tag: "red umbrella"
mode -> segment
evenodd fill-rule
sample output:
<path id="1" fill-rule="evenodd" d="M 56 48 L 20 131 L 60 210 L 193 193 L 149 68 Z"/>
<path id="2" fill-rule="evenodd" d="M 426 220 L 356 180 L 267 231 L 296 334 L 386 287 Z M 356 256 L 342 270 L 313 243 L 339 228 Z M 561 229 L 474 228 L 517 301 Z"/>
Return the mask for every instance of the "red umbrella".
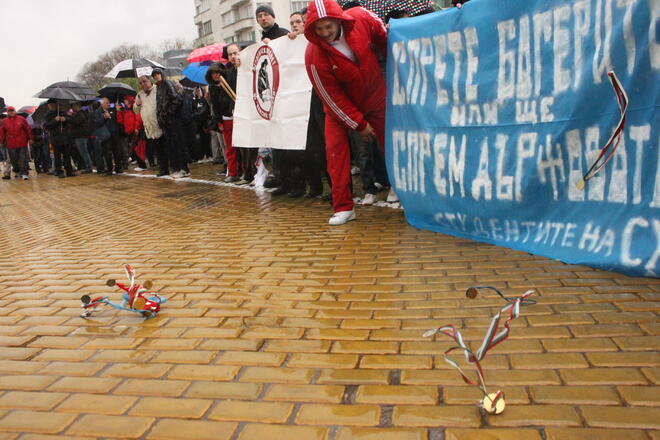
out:
<path id="1" fill-rule="evenodd" d="M 30 115 L 31 114 L 36 110 L 37 106 L 24 106 L 20 108 L 17 113 L 20 114 Z"/>
<path id="2" fill-rule="evenodd" d="M 196 49 L 189 54 L 187 61 L 191 63 L 196 62 L 212 61 L 217 62 L 227 62 L 227 60 L 223 58 L 223 48 L 227 45 L 224 43 L 219 43 L 211 45 Z"/>

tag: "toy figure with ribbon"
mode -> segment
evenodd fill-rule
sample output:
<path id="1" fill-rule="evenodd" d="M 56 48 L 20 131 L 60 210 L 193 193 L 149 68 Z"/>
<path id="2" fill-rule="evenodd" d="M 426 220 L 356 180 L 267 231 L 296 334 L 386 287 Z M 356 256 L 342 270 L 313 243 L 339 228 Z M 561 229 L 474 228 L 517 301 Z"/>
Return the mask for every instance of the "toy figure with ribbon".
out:
<path id="1" fill-rule="evenodd" d="M 478 351 L 474 353 L 464 341 L 462 335 L 453 325 L 449 325 L 430 330 L 424 333 L 423 337 L 428 337 L 437 333 L 441 333 L 453 339 L 457 344 L 444 352 L 445 361 L 457 369 L 467 384 L 477 386 L 483 393 L 482 407 L 490 414 L 500 414 L 505 408 L 504 394 L 501 390 L 494 393 L 488 393 L 484 374 L 480 362 L 490 350 L 503 341 L 508 338 L 510 330 L 509 322 L 519 316 L 521 306 L 536 304 L 535 300 L 527 299 L 535 291 L 529 290 L 519 297 L 513 298 L 506 297 L 496 288 L 487 286 L 469 287 L 466 293 L 467 298 L 474 299 L 478 294 L 479 289 L 488 289 L 494 291 L 508 303 L 492 319 L 487 332 Z M 474 364 L 477 374 L 477 383 L 473 382 L 460 367 L 457 362 L 447 355 L 457 349 L 463 350 L 467 362 Z M 500 321 L 503 315 L 507 316 L 500 330 Z"/>
<path id="2" fill-rule="evenodd" d="M 138 313 L 147 318 L 155 317 L 159 311 L 161 304 L 165 303 L 167 299 L 149 291 L 152 287 L 152 283 L 149 279 L 142 285 L 136 283 L 135 278 L 135 272 L 131 265 L 126 264 L 125 269 L 129 283 L 128 285 L 116 282 L 114 279 L 109 279 L 106 284 L 111 287 L 116 286 L 126 292 L 122 296 L 122 301 L 118 304 L 111 302 L 107 296 L 98 297 L 92 300 L 87 294 L 81 297 L 83 312 L 80 317 L 87 318 L 100 309 L 96 308 L 103 303 L 117 309 Z"/>

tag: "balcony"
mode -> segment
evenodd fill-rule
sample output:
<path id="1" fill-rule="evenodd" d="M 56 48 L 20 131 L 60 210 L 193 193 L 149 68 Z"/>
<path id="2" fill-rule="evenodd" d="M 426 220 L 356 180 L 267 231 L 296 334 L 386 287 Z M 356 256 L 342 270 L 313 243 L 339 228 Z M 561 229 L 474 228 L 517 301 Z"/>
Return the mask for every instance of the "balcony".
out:
<path id="1" fill-rule="evenodd" d="M 255 24 L 255 20 L 251 17 L 247 18 L 244 18 L 239 20 L 232 24 L 233 28 L 234 26 L 234 31 L 239 31 L 244 29 L 253 28 Z"/>
<path id="2" fill-rule="evenodd" d="M 230 4 L 232 8 L 246 4 L 251 2 L 251 0 L 230 0 Z"/>

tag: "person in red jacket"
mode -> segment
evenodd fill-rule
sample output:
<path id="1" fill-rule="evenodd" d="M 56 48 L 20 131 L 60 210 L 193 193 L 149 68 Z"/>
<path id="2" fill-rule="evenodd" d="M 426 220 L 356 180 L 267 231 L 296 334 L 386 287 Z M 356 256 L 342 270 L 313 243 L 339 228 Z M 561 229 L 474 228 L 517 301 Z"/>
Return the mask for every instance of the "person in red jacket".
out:
<path id="1" fill-rule="evenodd" d="M 7 113 L 8 117 L 4 119 L 0 125 L 0 145 L 5 143 L 13 170 L 17 178 L 20 176 L 24 180 L 28 180 L 29 169 L 28 156 L 28 148 L 29 144 L 32 140 L 32 132 L 26 120 L 21 116 L 17 115 L 14 107 L 7 107 Z M 7 179 L 11 176 L 5 175 L 2 179 Z"/>
<path id="2" fill-rule="evenodd" d="M 120 126 L 128 137 L 128 150 L 127 155 L 130 156 L 133 152 L 138 163 L 138 167 L 135 168 L 135 171 L 143 171 L 148 168 L 145 161 L 146 157 L 145 150 L 145 141 L 141 135 L 141 131 L 143 127 L 141 115 L 136 113 L 133 108 L 135 103 L 135 97 L 131 95 L 127 95 L 123 97 L 124 108 L 117 112 L 117 121 Z"/>
<path id="3" fill-rule="evenodd" d="M 382 22 L 365 8 L 354 8 L 344 11 L 335 0 L 312 0 L 309 5 L 305 27 L 305 35 L 309 42 L 306 52 L 306 66 L 308 75 L 316 92 L 323 101 L 326 113 L 325 128 L 326 150 L 328 169 L 331 178 L 334 215 L 329 220 L 329 225 L 340 225 L 356 219 L 352 201 L 349 131 L 354 130 L 365 140 L 376 139 L 382 152 L 384 147 L 386 87 L 378 56 L 385 58 L 387 46 L 387 32 Z"/>

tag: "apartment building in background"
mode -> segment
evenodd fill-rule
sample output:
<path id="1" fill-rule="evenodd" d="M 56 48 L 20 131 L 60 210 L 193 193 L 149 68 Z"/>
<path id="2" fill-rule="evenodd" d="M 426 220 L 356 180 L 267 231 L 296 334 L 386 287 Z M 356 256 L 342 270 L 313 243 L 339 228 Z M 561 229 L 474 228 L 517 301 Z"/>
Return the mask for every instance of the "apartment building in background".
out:
<path id="1" fill-rule="evenodd" d="M 268 1 L 254 0 L 195 0 L 195 16 L 194 21 L 198 31 L 198 39 L 194 42 L 197 47 L 220 42 L 238 42 L 245 43 L 257 41 L 260 37 L 262 31 L 256 22 L 254 13 L 259 4 L 267 4 L 274 8 L 277 23 L 284 27 L 289 28 L 289 17 L 292 12 L 300 10 L 309 5 L 309 0 L 272 0 Z M 436 0 L 437 6 L 448 6 L 452 0 Z"/>
<path id="2" fill-rule="evenodd" d="M 292 11 L 297 11 L 308 5 L 310 1 L 278 0 L 265 1 L 255 0 L 195 0 L 195 24 L 198 30 L 198 38 L 195 45 L 200 46 L 221 42 L 253 42 L 260 39 L 261 30 L 255 19 L 256 8 L 261 4 L 267 4 L 274 8 L 277 23 L 284 27 L 289 28 L 289 17 Z"/>

